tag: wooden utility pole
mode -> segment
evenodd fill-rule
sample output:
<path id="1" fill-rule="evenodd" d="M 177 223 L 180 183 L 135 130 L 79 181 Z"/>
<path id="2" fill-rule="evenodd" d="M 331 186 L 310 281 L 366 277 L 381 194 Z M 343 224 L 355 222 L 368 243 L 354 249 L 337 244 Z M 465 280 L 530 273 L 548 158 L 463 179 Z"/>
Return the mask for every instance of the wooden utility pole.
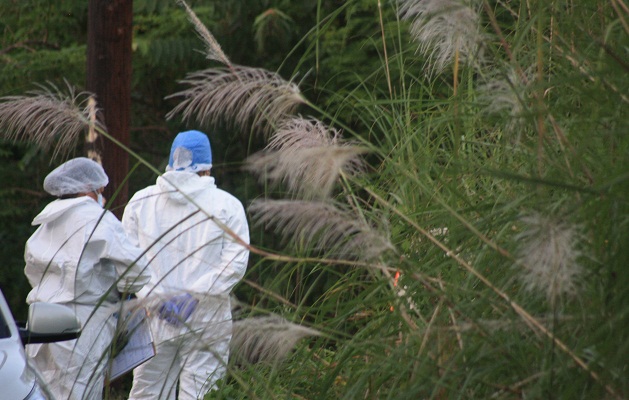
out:
<path id="1" fill-rule="evenodd" d="M 132 0 L 89 0 L 88 9 L 87 77 L 86 89 L 96 95 L 96 100 L 109 134 L 125 145 L 130 143 L 129 127 L 130 123 L 132 56 Z M 110 140 L 100 137 L 96 143 L 97 151 L 101 150 L 103 166 L 109 177 L 110 182 L 104 196 L 111 200 L 116 190 L 120 190 L 111 207 L 112 211 L 120 218 L 128 197 L 128 186 L 122 184 L 129 171 L 129 161 L 128 154 Z"/>

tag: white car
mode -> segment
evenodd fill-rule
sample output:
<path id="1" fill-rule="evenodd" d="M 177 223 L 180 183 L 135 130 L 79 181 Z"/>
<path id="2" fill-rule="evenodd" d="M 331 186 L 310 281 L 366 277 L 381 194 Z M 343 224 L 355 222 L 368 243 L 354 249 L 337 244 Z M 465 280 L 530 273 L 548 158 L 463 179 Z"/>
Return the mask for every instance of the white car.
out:
<path id="1" fill-rule="evenodd" d="M 46 343 L 74 339 L 80 335 L 80 324 L 72 310 L 62 305 L 46 303 L 34 303 L 29 306 L 28 320 L 25 326 L 18 326 L 3 295 L 0 290 L 0 400 L 54 400 L 39 377 L 39 373 L 29 364 L 24 349 L 24 344 L 35 343 Z"/>

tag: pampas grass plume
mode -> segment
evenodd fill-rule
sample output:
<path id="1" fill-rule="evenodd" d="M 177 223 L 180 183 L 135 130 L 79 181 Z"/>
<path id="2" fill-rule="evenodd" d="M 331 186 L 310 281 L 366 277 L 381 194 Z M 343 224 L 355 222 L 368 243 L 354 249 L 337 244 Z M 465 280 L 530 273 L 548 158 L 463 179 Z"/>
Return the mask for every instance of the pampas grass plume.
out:
<path id="1" fill-rule="evenodd" d="M 578 292 L 579 282 L 583 269 L 578 260 L 582 252 L 577 248 L 581 238 L 578 228 L 556 218 L 544 216 L 538 213 L 534 213 L 522 217 L 521 219 L 525 226 L 524 231 L 515 237 L 519 245 L 516 263 L 519 268 L 519 276 L 525 289 L 529 291 L 544 294 L 552 307 L 564 296 L 574 295 Z"/>
<path id="2" fill-rule="evenodd" d="M 321 336 L 320 331 L 293 323 L 278 316 L 271 315 L 244 318 L 233 322 L 232 338 L 230 344 L 230 357 L 237 364 L 248 363 L 252 364 L 259 363 L 271 364 L 283 361 L 290 353 L 301 339 L 311 336 Z"/>
<path id="3" fill-rule="evenodd" d="M 457 56 L 463 62 L 471 62 L 479 53 L 481 38 L 478 13 L 462 0 L 398 0 L 400 6 L 399 13 L 402 19 L 411 20 L 410 34 L 419 44 L 418 51 L 428 58 L 428 70 L 432 73 L 441 73 L 449 65 L 455 62 Z"/>
<path id="4" fill-rule="evenodd" d="M 513 68 L 509 68 L 506 72 L 502 71 L 500 75 L 496 74 L 489 78 L 484 84 L 480 85 L 478 89 L 480 102 L 484 104 L 483 112 L 488 115 L 493 115 L 504 116 L 504 128 L 506 132 L 515 133 L 521 130 L 525 125 L 524 121 L 531 98 L 531 92 L 530 83 L 534 81 L 532 69 L 518 73 Z"/>
<path id="5" fill-rule="evenodd" d="M 74 150 L 80 135 L 86 133 L 90 127 L 90 115 L 95 111 L 89 104 L 90 93 L 86 92 L 77 93 L 73 87 L 66 82 L 67 88 L 67 93 L 52 84 L 47 87 L 39 84 L 40 89 L 28 92 L 22 96 L 9 96 L 0 98 L 0 134 L 7 140 L 33 143 L 44 149 L 54 148 L 52 158 L 59 156 L 64 157 Z M 105 129 L 98 121 L 94 121 L 95 125 L 102 129 Z"/>
<path id="6" fill-rule="evenodd" d="M 327 198 L 330 194 L 341 173 L 351 175 L 362 169 L 361 156 L 367 149 L 340 142 L 339 132 L 328 128 L 319 121 L 304 119 L 299 117 L 285 120 L 271 139 L 264 152 L 258 153 L 248 158 L 246 167 L 250 171 L 258 175 L 261 181 L 269 183 L 276 186 L 282 183 L 286 184 L 288 189 L 302 198 Z"/>
<path id="7" fill-rule="evenodd" d="M 292 114 L 304 100 L 297 85 L 291 82 L 286 81 L 276 74 L 263 69 L 238 66 L 232 66 L 232 69 L 209 69 L 189 74 L 181 83 L 189 86 L 189 88 L 166 97 L 169 98 L 182 98 L 176 107 L 167 114 L 168 120 L 180 113 L 185 121 L 194 119 L 201 124 L 208 124 L 223 122 L 229 127 L 237 127 L 245 130 L 250 125 L 259 128 L 263 131 L 267 131 L 288 114 Z"/>
<path id="8" fill-rule="evenodd" d="M 250 205 L 249 210 L 255 223 L 262 225 L 268 224 L 287 240 L 305 245 L 311 250 L 324 252 L 341 257 L 368 260 L 376 257 L 388 250 L 394 250 L 393 246 L 386 235 L 375 230 L 360 218 L 352 213 L 343 210 L 327 202 L 278 200 L 256 200 Z"/>
<path id="9" fill-rule="evenodd" d="M 206 58 L 213 60 L 218 61 L 227 66 L 231 66 L 231 62 L 222 50 L 220 45 L 209 30 L 207 28 L 200 20 L 194 12 L 184 0 L 178 0 L 178 3 L 183 6 L 187 13 L 190 21 L 194 26 L 197 32 L 206 45 Z"/>
<path id="10" fill-rule="evenodd" d="M 340 131 L 328 127 L 320 121 L 310 118 L 296 117 L 283 120 L 266 147 L 268 150 L 279 150 L 332 145 L 338 144 L 340 140 Z"/>

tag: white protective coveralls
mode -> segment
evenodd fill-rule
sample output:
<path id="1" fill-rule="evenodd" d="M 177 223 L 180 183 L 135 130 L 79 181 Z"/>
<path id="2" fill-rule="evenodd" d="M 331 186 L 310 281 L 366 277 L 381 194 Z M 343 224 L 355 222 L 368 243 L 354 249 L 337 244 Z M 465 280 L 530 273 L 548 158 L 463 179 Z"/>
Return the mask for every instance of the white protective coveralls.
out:
<path id="1" fill-rule="evenodd" d="M 216 187 L 213 177 L 182 171 L 170 171 L 157 178 L 156 184 L 137 192 L 128 203 L 123 216 L 123 226 L 134 243 L 147 251 L 148 267 L 152 274 L 150 283 L 137 294 L 152 310 L 151 326 L 156 346 L 156 356 L 134 370 L 134 380 L 129 399 L 175 399 L 177 380 L 179 380 L 179 400 L 200 398 L 215 386 L 215 382 L 225 376 L 232 330 L 230 292 L 243 277 L 246 270 L 249 252 L 247 248 L 236 240 L 218 224 L 225 226 L 244 243 L 249 244 L 249 230 L 243 206 L 237 198 Z M 156 310 L 165 299 L 186 292 L 200 302 L 184 324 L 176 326 L 158 317 Z"/>
<path id="2" fill-rule="evenodd" d="M 26 345 L 27 353 L 34 362 L 57 399 L 102 399 L 105 369 L 108 359 L 108 348 L 111 343 L 117 320 L 112 316 L 121 293 L 134 293 L 149 281 L 150 276 L 146 269 L 146 262 L 140 249 L 131 245 L 119 220 L 110 212 L 103 209 L 89 196 L 52 201 L 34 220 L 32 225 L 40 225 L 27 242 L 25 250 L 25 274 L 33 288 L 26 299 L 29 304 L 40 301 L 63 304 L 73 309 L 82 324 L 81 336 L 76 340 L 45 344 Z"/>

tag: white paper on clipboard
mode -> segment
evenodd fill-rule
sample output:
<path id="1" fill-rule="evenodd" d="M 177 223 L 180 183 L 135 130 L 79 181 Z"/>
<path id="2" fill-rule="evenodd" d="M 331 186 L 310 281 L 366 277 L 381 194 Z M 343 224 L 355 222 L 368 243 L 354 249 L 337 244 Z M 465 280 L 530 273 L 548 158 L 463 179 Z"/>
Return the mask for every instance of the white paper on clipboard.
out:
<path id="1" fill-rule="evenodd" d="M 108 381 L 112 381 L 130 371 L 151 358 L 155 355 L 155 348 L 149 322 L 147 310 L 143 308 L 139 308 L 127 316 L 126 320 L 122 321 L 123 327 L 127 332 L 127 343 L 111 361 L 108 377 Z"/>

